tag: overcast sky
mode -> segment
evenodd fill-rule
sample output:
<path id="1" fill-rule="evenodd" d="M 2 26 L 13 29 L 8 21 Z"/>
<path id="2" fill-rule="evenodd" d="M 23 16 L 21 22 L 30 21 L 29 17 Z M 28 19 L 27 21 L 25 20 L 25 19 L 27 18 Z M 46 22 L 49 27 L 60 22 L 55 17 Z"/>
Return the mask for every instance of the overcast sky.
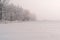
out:
<path id="1" fill-rule="evenodd" d="M 14 1 L 10 1 L 12 2 L 16 5 L 22 6 L 24 9 L 27 9 L 31 12 L 36 14 L 38 20 L 60 20 L 60 0 L 12 0 Z"/>

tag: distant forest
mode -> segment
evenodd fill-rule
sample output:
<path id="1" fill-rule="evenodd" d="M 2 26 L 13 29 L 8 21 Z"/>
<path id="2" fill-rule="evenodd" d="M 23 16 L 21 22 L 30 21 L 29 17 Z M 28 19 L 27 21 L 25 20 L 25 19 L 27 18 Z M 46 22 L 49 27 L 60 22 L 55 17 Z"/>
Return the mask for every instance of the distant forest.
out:
<path id="1" fill-rule="evenodd" d="M 13 4 L 9 4 L 9 1 L 11 0 L 0 0 L 0 20 L 13 21 L 17 21 L 15 20 L 20 21 L 35 21 L 36 20 L 36 16 L 28 11 L 29 10 L 26 10 L 21 7 L 16 6 Z"/>

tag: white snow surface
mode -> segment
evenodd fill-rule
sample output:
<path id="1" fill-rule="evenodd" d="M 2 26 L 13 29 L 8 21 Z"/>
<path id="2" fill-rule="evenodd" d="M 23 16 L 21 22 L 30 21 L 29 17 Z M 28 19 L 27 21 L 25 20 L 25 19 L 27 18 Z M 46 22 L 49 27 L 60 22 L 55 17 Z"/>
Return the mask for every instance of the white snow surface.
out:
<path id="1" fill-rule="evenodd" d="M 60 40 L 60 22 L 23 22 L 19 23 L 15 22 L 17 23 L 12 23 L 4 24 L 0 24 L 0 40 Z"/>

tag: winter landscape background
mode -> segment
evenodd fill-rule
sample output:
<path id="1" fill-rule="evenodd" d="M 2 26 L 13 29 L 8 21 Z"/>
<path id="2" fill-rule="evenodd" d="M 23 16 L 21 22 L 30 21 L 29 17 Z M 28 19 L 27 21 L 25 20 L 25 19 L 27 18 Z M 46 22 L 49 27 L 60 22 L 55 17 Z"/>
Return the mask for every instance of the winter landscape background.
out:
<path id="1" fill-rule="evenodd" d="M 60 0 L 0 0 L 0 40 L 60 40 Z"/>

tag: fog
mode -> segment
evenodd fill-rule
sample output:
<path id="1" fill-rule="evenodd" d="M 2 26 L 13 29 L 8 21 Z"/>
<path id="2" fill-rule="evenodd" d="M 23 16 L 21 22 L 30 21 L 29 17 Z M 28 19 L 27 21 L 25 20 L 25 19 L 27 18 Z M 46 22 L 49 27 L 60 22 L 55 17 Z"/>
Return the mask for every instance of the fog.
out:
<path id="1" fill-rule="evenodd" d="M 60 0 L 13 0 L 12 2 L 12 0 L 10 1 L 16 5 L 18 5 L 24 8 L 25 9 L 29 10 L 30 12 L 35 13 L 38 20 L 60 20 Z"/>

